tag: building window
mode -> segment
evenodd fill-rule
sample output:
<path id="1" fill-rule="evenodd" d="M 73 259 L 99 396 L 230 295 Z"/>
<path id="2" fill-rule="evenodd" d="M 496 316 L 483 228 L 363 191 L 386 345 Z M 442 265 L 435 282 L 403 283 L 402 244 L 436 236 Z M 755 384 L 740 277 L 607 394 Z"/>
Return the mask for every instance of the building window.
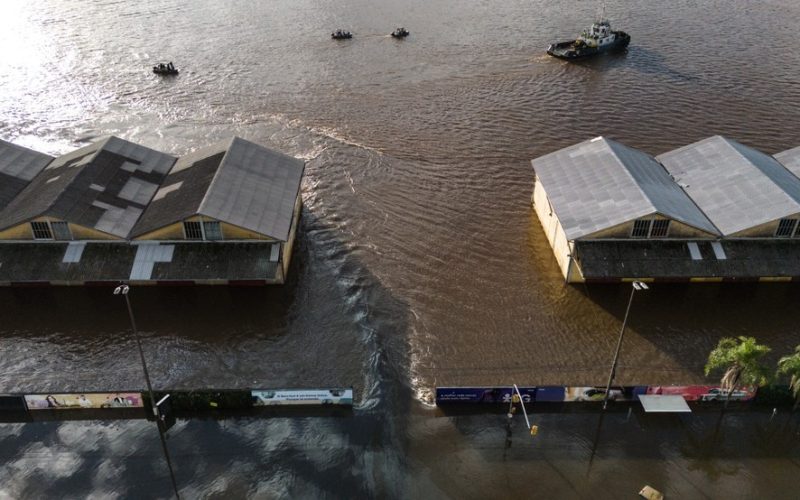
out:
<path id="1" fill-rule="evenodd" d="M 69 226 L 68 222 L 50 222 L 51 227 L 55 240 L 73 240 L 72 235 Z"/>
<path id="2" fill-rule="evenodd" d="M 631 236 L 635 238 L 644 238 L 648 236 L 650 231 L 652 220 L 643 220 L 635 220 Z"/>
<path id="3" fill-rule="evenodd" d="M 668 235 L 670 220 L 666 219 L 660 219 L 652 221 L 652 226 L 650 236 L 654 238 L 662 237 L 666 237 Z"/>
<path id="4" fill-rule="evenodd" d="M 775 236 L 780 237 L 790 237 L 794 234 L 797 223 L 797 219 L 780 219 L 775 235 Z"/>
<path id="5" fill-rule="evenodd" d="M 667 237 L 669 231 L 670 221 L 669 219 L 660 219 L 656 220 L 648 219 L 640 219 L 634 221 L 634 225 L 631 233 L 631 237 L 636 238 L 646 238 L 650 237 L 655 238 Z"/>
<path id="6" fill-rule="evenodd" d="M 34 239 L 41 239 L 52 240 L 53 236 L 49 224 L 46 222 L 30 222 L 33 234 Z"/>
<path id="7" fill-rule="evenodd" d="M 206 240 L 222 240 L 222 233 L 220 223 L 216 221 L 204 221 L 203 224 L 204 235 Z"/>
<path id="8" fill-rule="evenodd" d="M 203 238 L 201 223 L 196 221 L 184 221 L 184 228 L 185 238 L 191 240 L 202 240 Z"/>

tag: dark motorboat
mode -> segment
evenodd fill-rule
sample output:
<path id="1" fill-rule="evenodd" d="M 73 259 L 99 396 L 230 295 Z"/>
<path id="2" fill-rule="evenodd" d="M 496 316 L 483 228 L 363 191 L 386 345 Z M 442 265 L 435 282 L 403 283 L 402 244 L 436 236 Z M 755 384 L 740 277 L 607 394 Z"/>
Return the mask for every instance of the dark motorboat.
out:
<path id="1" fill-rule="evenodd" d="M 409 35 L 410 34 L 408 30 L 407 30 L 403 27 L 399 27 L 391 33 L 391 36 L 395 38 L 403 38 Z"/>
<path id="2" fill-rule="evenodd" d="M 547 48 L 547 53 L 552 56 L 569 60 L 586 57 L 613 50 L 625 49 L 629 45 L 630 39 L 630 35 L 622 31 L 613 31 L 610 27 L 610 23 L 606 20 L 601 20 L 592 24 L 588 31 L 584 30 L 582 34 L 575 40 L 552 44 Z"/>
<path id="3" fill-rule="evenodd" d="M 166 64 L 160 63 L 153 67 L 153 73 L 161 75 L 177 75 L 179 72 L 173 65 L 171 62 Z"/>
<path id="4" fill-rule="evenodd" d="M 331 36 L 334 39 L 339 40 L 344 39 L 348 39 L 352 38 L 352 33 L 348 31 L 338 29 L 332 33 Z"/>

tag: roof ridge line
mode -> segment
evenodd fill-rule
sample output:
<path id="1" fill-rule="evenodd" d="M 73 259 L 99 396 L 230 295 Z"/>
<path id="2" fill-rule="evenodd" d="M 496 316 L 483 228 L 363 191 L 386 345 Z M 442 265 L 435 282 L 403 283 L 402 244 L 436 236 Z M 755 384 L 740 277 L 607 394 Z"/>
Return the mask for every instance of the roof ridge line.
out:
<path id="1" fill-rule="evenodd" d="M 605 139 L 614 153 L 617 160 L 637 187 L 653 208 L 655 213 L 670 219 L 675 220 L 701 231 L 708 232 L 707 230 L 696 225 L 688 221 L 683 217 L 677 217 L 673 214 L 666 214 L 656 205 L 648 192 L 642 188 L 633 176 L 628 167 L 618 157 L 613 149 L 611 142 L 644 154 L 661 168 L 664 173 L 671 179 L 672 183 L 692 204 L 718 234 L 722 236 L 722 231 L 714 224 L 706 213 L 702 211 L 693 198 L 688 194 L 664 165 L 651 154 L 615 141 L 608 142 L 609 139 Z"/>
<path id="2" fill-rule="evenodd" d="M 230 140 L 223 156 L 216 170 L 212 179 L 207 188 L 202 200 L 199 205 L 197 210 L 197 214 L 201 214 L 207 201 L 209 194 L 217 181 L 219 175 L 222 170 L 233 143 L 238 137 L 234 135 Z"/>
<path id="3" fill-rule="evenodd" d="M 760 150 L 748 146 L 723 136 L 719 136 L 732 147 L 736 154 L 749 164 L 753 166 L 774 185 L 789 199 L 799 207 L 800 207 L 800 199 L 797 199 L 773 179 L 771 175 L 764 171 L 757 163 L 752 161 L 746 156 L 736 147 L 737 145 L 757 152 L 762 154 L 778 164 L 781 168 L 787 172 L 794 178 L 800 180 L 779 161 L 772 156 L 767 154 Z"/>
<path id="4" fill-rule="evenodd" d="M 629 168 L 620 158 L 613 146 L 615 144 L 619 144 L 627 148 L 627 146 L 612 140 L 610 140 L 603 136 L 597 136 L 602 139 L 612 152 L 615 160 L 622 168 L 626 174 L 639 191 L 648 202 L 655 212 L 658 212 L 658 207 L 655 206 L 652 199 L 648 194 L 641 186 L 631 172 Z M 630 148 L 638 152 L 640 152 L 652 158 L 649 154 L 634 148 Z"/>

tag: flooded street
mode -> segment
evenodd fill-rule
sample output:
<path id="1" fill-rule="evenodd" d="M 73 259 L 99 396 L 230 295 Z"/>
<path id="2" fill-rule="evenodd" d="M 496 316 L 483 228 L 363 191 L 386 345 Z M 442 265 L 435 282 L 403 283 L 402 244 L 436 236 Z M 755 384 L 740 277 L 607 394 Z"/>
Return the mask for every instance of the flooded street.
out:
<path id="1" fill-rule="evenodd" d="M 109 133 L 178 155 L 235 134 L 308 161 L 302 194 L 305 205 L 287 285 L 267 288 L 134 288 L 131 299 L 156 388 L 354 386 L 358 404 L 349 418 L 181 420 L 169 436 L 179 484 L 185 497 L 425 497 L 483 498 L 500 496 L 621 498 L 650 483 L 675 497 L 786 497 L 799 465 L 797 424 L 769 421 L 769 415 L 728 415 L 715 433 L 717 414 L 663 418 L 611 414 L 599 427 L 597 414 L 541 414 L 542 435 L 531 441 L 518 421 L 512 448 L 505 449 L 504 414 L 441 415 L 428 404 L 435 385 L 603 384 L 628 298 L 628 286 L 565 286 L 530 202 L 533 178 L 529 159 L 601 134 L 655 155 L 717 133 L 772 154 L 800 144 L 794 124 L 800 100 L 800 54 L 795 49 L 800 7 L 795 1 L 605 2 L 613 27 L 632 34 L 630 50 L 571 65 L 544 55 L 550 41 L 574 38 L 597 15 L 594 2 L 318 1 L 229 2 L 40 0 L 3 2 L 0 27 L 0 138 L 56 155 Z M 0 289 L 0 392 L 137 389 L 143 384 L 124 304 L 104 288 Z M 700 383 L 707 353 L 722 336 L 751 335 L 773 348 L 771 362 L 800 343 L 792 312 L 800 301 L 800 287 L 788 284 L 656 285 L 634 300 L 616 380 L 629 384 Z M 0 499 L 51 497 L 169 497 L 155 426 L 147 421 L 0 423 Z M 152 64 L 172 60 L 182 73 L 172 80 L 151 74 Z M 352 40 L 332 41 L 328 35 L 338 27 L 354 32 Z M 401 24 L 412 32 L 404 41 L 387 36 Z"/>

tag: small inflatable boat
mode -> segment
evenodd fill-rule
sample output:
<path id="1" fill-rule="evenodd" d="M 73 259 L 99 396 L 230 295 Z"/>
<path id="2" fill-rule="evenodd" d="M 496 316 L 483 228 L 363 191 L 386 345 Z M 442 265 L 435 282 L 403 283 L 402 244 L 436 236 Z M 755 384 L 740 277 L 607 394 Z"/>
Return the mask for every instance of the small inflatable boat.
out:
<path id="1" fill-rule="evenodd" d="M 153 73 L 161 75 L 177 75 L 179 72 L 174 66 L 162 64 L 157 64 L 159 65 L 153 66 Z"/>
<path id="2" fill-rule="evenodd" d="M 338 40 L 344 39 L 348 39 L 352 38 L 352 33 L 348 31 L 342 30 L 337 30 L 331 34 L 331 38 Z"/>
<path id="3" fill-rule="evenodd" d="M 409 31 L 402 27 L 399 27 L 391 33 L 391 36 L 395 38 L 403 38 L 409 35 Z"/>

